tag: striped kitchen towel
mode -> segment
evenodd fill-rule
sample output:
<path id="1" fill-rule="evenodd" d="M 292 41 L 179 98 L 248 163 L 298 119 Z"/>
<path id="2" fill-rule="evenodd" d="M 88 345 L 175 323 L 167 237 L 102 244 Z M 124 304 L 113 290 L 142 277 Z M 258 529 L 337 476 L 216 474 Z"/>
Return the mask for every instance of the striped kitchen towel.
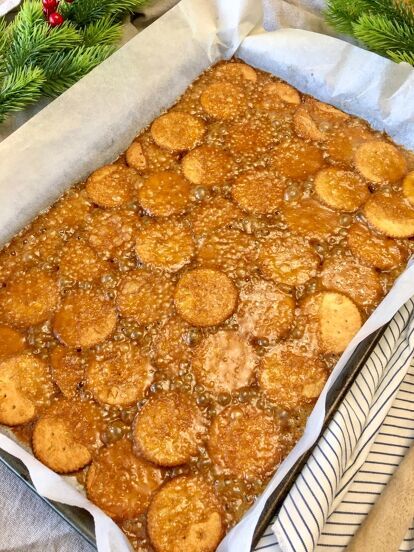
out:
<path id="1" fill-rule="evenodd" d="M 277 517 L 258 545 L 256 551 L 278 552 L 343 551 L 410 446 L 414 439 L 414 297 L 395 316 L 354 383 L 330 424 L 319 440 L 312 454 L 286 499 Z M 414 523 L 400 546 L 400 552 L 414 551 Z"/>

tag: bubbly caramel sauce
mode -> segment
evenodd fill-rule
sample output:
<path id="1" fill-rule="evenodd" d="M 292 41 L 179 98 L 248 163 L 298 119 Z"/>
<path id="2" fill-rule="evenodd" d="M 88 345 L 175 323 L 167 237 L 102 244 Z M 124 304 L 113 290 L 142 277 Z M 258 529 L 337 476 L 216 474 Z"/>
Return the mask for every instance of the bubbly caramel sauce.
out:
<path id="1" fill-rule="evenodd" d="M 336 323 L 319 307 L 326 291 L 352 300 L 363 321 L 372 312 L 403 268 L 414 247 L 412 229 L 414 209 L 402 192 L 404 175 L 413 167 L 413 156 L 361 121 L 308 97 L 273 76 L 233 60 L 213 66 L 194 82 L 174 106 L 136 137 L 126 154 L 73 188 L 2 249 L 0 263 L 0 422 L 13 426 L 15 403 L 25 424 L 13 427 L 17 437 L 29 443 L 39 416 L 50 435 L 47 419 L 64 418 L 72 442 L 87 449 L 93 461 L 75 474 L 90 496 L 117 521 L 137 552 L 185 550 L 172 541 L 177 530 L 187 550 L 214 551 L 222 534 L 234 525 L 262 491 L 273 473 L 300 437 L 311 409 L 339 355 L 328 353 Z M 378 201 L 365 217 L 364 201 L 378 192 L 397 198 L 405 206 L 396 223 Z M 36 373 L 26 354 L 39 359 L 49 372 L 48 385 L 33 384 Z M 44 462 L 49 460 L 42 441 L 32 443 Z M 167 515 L 156 508 L 170 501 L 174 506 Z M 147 506 L 150 504 L 152 545 L 147 528 Z M 58 449 L 60 466 L 71 451 Z M 159 484 L 176 480 L 159 495 Z M 185 276 L 196 269 L 207 269 L 196 277 Z M 342 337 L 354 325 L 341 325 Z M 174 402 L 183 396 L 182 405 L 174 412 Z M 342 301 L 331 311 L 340 315 Z M 28 365 L 26 383 L 22 369 Z"/>

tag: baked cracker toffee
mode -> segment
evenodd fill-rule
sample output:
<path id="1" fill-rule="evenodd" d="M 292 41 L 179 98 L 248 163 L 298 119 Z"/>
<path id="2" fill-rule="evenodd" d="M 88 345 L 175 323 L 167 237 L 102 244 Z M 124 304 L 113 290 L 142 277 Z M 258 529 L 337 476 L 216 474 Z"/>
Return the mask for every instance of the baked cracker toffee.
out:
<path id="1" fill-rule="evenodd" d="M 239 521 L 302 434 L 308 416 L 340 354 L 400 274 L 414 248 L 414 157 L 362 121 L 305 95 L 279 79 L 236 60 L 214 65 L 194 82 L 176 104 L 137 136 L 124 155 L 110 165 L 99 168 L 26 228 L 0 251 L 0 423 L 12 428 L 19 439 L 31 444 L 34 456 L 58 473 L 75 475 L 88 497 L 117 522 L 137 552 L 214 552 L 224 535 Z"/>

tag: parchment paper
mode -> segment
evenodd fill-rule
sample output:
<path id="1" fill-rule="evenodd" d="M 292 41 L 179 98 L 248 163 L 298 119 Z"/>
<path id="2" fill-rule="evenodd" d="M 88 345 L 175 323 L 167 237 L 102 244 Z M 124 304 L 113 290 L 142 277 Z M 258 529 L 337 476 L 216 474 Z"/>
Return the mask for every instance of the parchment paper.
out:
<path id="1" fill-rule="evenodd" d="M 204 69 L 219 59 L 231 57 L 234 53 L 249 63 L 284 78 L 301 90 L 368 120 L 377 128 L 386 130 L 399 143 L 414 149 L 414 70 L 407 64 L 398 65 L 335 38 L 300 29 L 282 29 L 267 33 L 263 29 L 263 11 L 258 0 L 182 0 L 176 7 L 132 40 L 105 62 L 0 144 L 0 240 L 4 243 L 40 211 L 57 199 L 66 188 L 123 151 L 136 134 L 164 109 L 168 107 Z M 279 469 L 265 492 L 219 547 L 220 552 L 248 552 L 254 528 L 268 495 L 300 455 L 315 442 L 322 424 L 326 392 L 358 342 L 375 329 L 386 323 L 414 292 L 414 263 L 399 278 L 390 292 L 349 346 L 333 372 L 308 422 L 304 436 Z M 122 552 L 128 548 L 125 538 L 112 521 L 89 502 L 66 481 L 43 466 L 21 447 L 0 433 L 0 446 L 24 461 L 39 492 L 52 499 L 85 507 L 94 515 L 98 545 L 100 552 Z M 267 18 L 266 28 L 276 28 L 279 24 L 295 26 L 298 14 L 286 2 L 271 0 L 278 11 Z M 313 30 L 313 14 L 301 13 L 302 26 Z"/>

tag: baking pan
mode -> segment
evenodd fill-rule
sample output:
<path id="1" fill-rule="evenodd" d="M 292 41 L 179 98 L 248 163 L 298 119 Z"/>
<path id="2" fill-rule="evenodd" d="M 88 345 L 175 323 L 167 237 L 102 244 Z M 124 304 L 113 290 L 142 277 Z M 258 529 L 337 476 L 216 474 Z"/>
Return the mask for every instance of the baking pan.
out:
<path id="1" fill-rule="evenodd" d="M 328 393 L 326 403 L 326 412 L 322 432 L 327 427 L 341 402 L 354 381 L 360 370 L 367 360 L 384 332 L 387 326 L 384 326 L 366 338 L 359 344 Z M 36 494 L 56 512 L 90 544 L 96 548 L 93 517 L 85 510 L 52 501 L 39 495 L 31 482 L 28 471 L 22 462 L 5 452 L 0 450 L 0 461 L 7 467 Z M 269 498 L 258 522 L 253 538 L 252 549 L 256 546 L 274 516 L 279 510 L 290 489 L 312 452 L 313 446 L 295 464 L 273 492 Z"/>

